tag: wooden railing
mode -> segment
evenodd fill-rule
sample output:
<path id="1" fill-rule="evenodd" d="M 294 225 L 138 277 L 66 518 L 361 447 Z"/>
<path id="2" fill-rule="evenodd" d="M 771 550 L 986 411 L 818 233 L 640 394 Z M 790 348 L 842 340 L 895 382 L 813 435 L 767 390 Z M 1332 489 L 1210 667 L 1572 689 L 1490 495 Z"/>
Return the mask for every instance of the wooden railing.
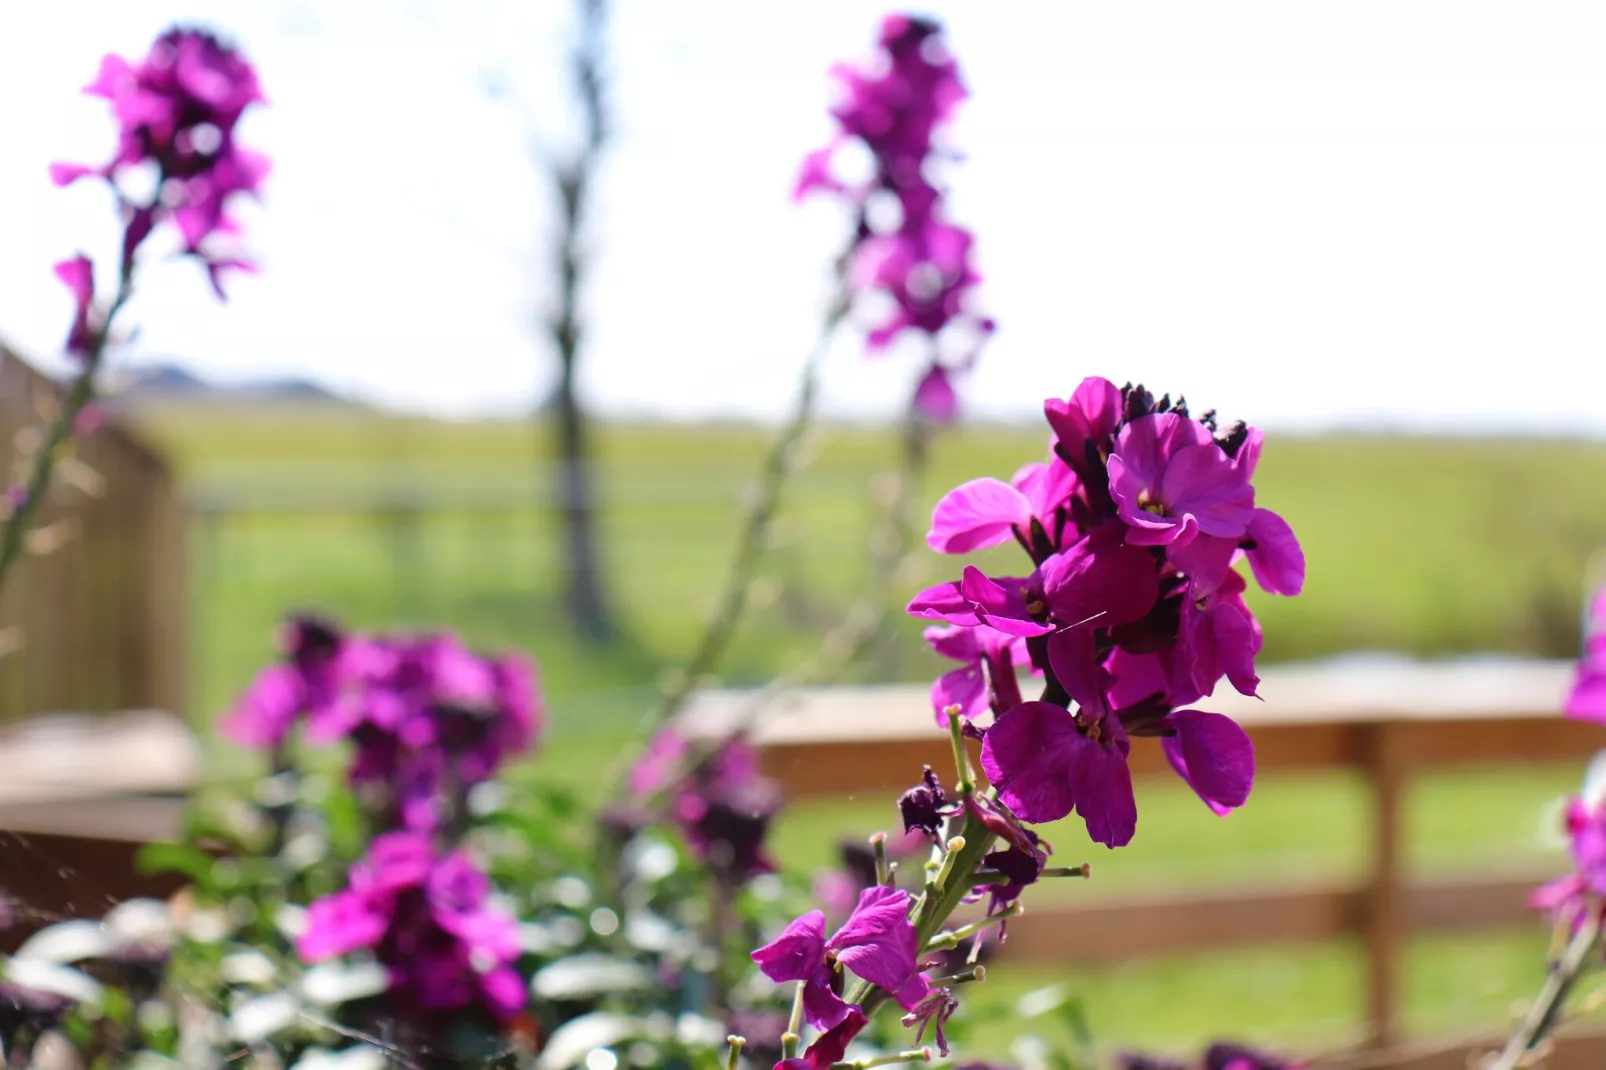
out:
<path id="1" fill-rule="evenodd" d="M 1370 865 L 1361 881 L 1123 897 L 1116 903 L 1041 907 L 1014 921 L 1004 953 L 1018 958 L 1085 963 L 1265 942 L 1361 935 L 1367 948 L 1367 1016 L 1372 1045 L 1396 1042 L 1403 946 L 1411 931 L 1476 929 L 1532 917 L 1525 904 L 1537 874 L 1477 880 L 1413 882 L 1404 875 L 1401 804 L 1408 779 L 1421 770 L 1459 765 L 1559 761 L 1582 763 L 1606 742 L 1606 728 L 1565 720 L 1557 714 L 1572 668 L 1567 662 L 1488 661 L 1431 664 L 1367 663 L 1271 668 L 1263 672 L 1260 702 L 1222 689 L 1197 706 L 1234 716 L 1250 732 L 1260 773 L 1338 768 L 1356 770 L 1366 778 L 1372 803 Z M 925 687 L 842 688 L 794 693 L 778 698 L 755 723 L 764 768 L 795 798 L 889 791 L 909 786 L 925 763 L 951 780 L 955 768 L 946 734 L 936 728 Z M 740 692 L 708 692 L 689 709 L 684 722 L 696 734 L 717 734 L 749 719 L 754 696 Z M 1159 746 L 1135 740 L 1130 759 L 1135 776 L 1171 774 Z"/>
<path id="2" fill-rule="evenodd" d="M 151 707 L 184 713 L 186 680 L 184 513 L 173 478 L 161 458 L 112 421 L 77 442 L 35 524 L 34 549 L 17 563 L 0 594 L 0 721 L 56 711 L 95 712 Z M 61 389 L 0 344 L 0 480 L 12 481 L 18 452 L 54 410 Z"/>

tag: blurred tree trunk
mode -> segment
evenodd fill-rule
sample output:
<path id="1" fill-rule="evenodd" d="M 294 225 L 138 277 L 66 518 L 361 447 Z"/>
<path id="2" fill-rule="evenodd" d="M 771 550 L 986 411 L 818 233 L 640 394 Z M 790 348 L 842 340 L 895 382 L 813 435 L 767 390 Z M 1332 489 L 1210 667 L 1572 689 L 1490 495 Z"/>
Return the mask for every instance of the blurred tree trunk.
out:
<path id="1" fill-rule="evenodd" d="M 576 43 L 571 60 L 583 117 L 583 140 L 572 160 L 555 168 L 562 209 L 557 267 L 561 292 L 560 306 L 550 326 L 560 363 L 560 375 L 550 411 L 554 422 L 558 468 L 555 490 L 566 555 L 565 602 L 571 623 L 582 640 L 607 641 L 617 634 L 607 602 L 597 539 L 594 490 L 587 418 L 576 391 L 580 335 L 576 309 L 580 274 L 579 235 L 588 192 L 605 137 L 601 84 L 606 16 L 606 0 L 576 0 Z"/>

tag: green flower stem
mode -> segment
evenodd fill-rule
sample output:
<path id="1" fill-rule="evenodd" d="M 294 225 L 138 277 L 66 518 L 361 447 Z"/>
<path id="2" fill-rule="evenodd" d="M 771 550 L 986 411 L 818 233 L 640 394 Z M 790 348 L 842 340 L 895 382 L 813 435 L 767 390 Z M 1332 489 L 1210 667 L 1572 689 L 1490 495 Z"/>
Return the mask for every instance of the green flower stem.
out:
<path id="1" fill-rule="evenodd" d="M 957 947 L 963 940 L 992 926 L 1019 915 L 1023 912 L 1017 901 L 1004 910 L 957 929 L 937 934 L 924 946 L 923 953 L 952 949 Z"/>
<path id="2" fill-rule="evenodd" d="M 1569 993 L 1592 961 L 1601 936 L 1601 902 L 1590 902 L 1580 925 L 1567 944 L 1560 959 L 1554 964 L 1538 996 L 1500 1053 L 1484 1065 L 1484 1070 L 1514 1070 L 1525 1063 L 1534 1049 L 1559 1022 Z"/>
<path id="3" fill-rule="evenodd" d="M 939 931 L 971 888 L 969 876 L 979 868 L 982 859 L 991 847 L 994 837 L 976 817 L 967 810 L 965 824 L 962 830 L 963 846 L 951 854 L 953 879 L 949 879 L 941 889 L 931 888 L 918 900 L 912 921 L 916 930 L 916 946 L 925 947 Z M 850 1003 L 856 1003 L 871 1017 L 890 997 L 890 993 L 860 980 L 845 998 Z"/>
<path id="4" fill-rule="evenodd" d="M 876 1067 L 912 1062 L 932 1062 L 933 1053 L 930 1047 L 917 1050 L 910 1050 L 854 1061 L 841 1062 L 832 1064 L 831 1070 L 869 1070 Z"/>
<path id="5" fill-rule="evenodd" d="M 132 263 L 125 263 L 121 272 L 117 291 L 98 329 L 94 331 L 84 356 L 82 370 L 67 391 L 55 419 L 47 429 L 25 486 L 25 496 L 6 522 L 0 537 L 0 589 L 21 551 L 32 520 L 47 496 L 58 455 L 73 434 L 78 416 L 94 397 L 94 378 L 109 340 L 113 322 L 132 294 Z"/>
<path id="6" fill-rule="evenodd" d="M 1045 867 L 1039 875 L 1039 879 L 1056 878 L 1078 878 L 1085 879 L 1090 876 L 1090 864 L 1084 863 L 1079 866 Z M 978 887 L 989 885 L 1007 883 L 1010 877 L 1000 871 L 983 869 L 976 872 L 972 878 L 972 887 Z"/>

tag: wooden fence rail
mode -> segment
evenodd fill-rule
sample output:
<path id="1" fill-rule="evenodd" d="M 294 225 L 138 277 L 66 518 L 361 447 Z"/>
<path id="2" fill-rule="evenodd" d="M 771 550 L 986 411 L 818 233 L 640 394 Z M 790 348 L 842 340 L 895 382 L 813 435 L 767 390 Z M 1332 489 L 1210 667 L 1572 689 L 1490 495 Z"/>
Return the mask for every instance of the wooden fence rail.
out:
<path id="1" fill-rule="evenodd" d="M 160 708 L 182 713 L 185 707 L 185 599 L 184 514 L 175 483 L 163 460 L 125 429 L 109 422 L 76 442 L 60 482 L 41 509 L 36 522 L 49 551 L 27 554 L 17 563 L 0 598 L 0 722 L 54 711 L 102 712 L 134 708 Z M 18 454 L 60 401 L 60 388 L 0 344 L 0 479 L 15 480 Z"/>
<path id="2" fill-rule="evenodd" d="M 1262 674 L 1261 701 L 1222 691 L 1199 706 L 1236 717 L 1253 739 L 1259 772 L 1349 768 L 1365 776 L 1372 803 L 1370 864 L 1364 881 L 1352 883 L 1237 889 L 1035 909 L 1013 923 L 1004 955 L 1051 960 L 1114 961 L 1186 950 L 1359 934 L 1367 946 L 1367 1013 L 1371 1043 L 1380 1047 L 1396 1041 L 1403 946 L 1412 930 L 1479 928 L 1522 919 L 1534 873 L 1490 880 L 1411 883 L 1404 874 L 1401 805 L 1408 779 L 1424 769 L 1461 765 L 1567 761 L 1583 762 L 1606 743 L 1606 729 L 1563 719 L 1557 712 L 1571 673 L 1571 663 L 1492 660 L 1430 664 L 1382 662 L 1272 668 Z M 946 734 L 936 727 L 925 688 L 840 688 L 793 693 L 773 702 L 754 731 L 765 771 L 780 780 L 792 797 L 835 796 L 891 791 L 914 783 L 923 764 L 930 764 L 951 782 L 954 766 Z M 684 722 L 694 735 L 725 733 L 752 715 L 752 694 L 709 691 L 688 709 Z M 1158 744 L 1137 739 L 1130 753 L 1134 776 L 1171 774 Z"/>

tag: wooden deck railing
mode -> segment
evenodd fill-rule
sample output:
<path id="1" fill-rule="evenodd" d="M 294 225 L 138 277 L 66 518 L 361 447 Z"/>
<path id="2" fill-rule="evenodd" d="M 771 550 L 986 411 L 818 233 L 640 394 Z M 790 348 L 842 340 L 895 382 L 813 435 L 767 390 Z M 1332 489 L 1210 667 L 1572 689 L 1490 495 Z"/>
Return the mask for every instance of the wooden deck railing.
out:
<path id="1" fill-rule="evenodd" d="M 1248 729 L 1261 773 L 1335 768 L 1357 770 L 1366 778 L 1372 805 L 1370 865 L 1360 881 L 1147 896 L 1032 910 L 1013 923 L 1004 955 L 1084 963 L 1264 942 L 1361 935 L 1367 947 L 1367 1014 L 1371 1043 L 1380 1046 L 1397 1041 L 1402 953 L 1412 931 L 1481 928 L 1531 917 L 1525 902 L 1537 874 L 1478 880 L 1412 882 L 1404 873 L 1401 804 L 1407 781 L 1421 770 L 1460 765 L 1568 761 L 1579 765 L 1606 743 L 1606 728 L 1565 720 L 1557 714 L 1571 671 L 1570 663 L 1499 661 L 1426 664 L 1357 662 L 1266 669 L 1257 702 L 1223 688 L 1196 706 L 1232 715 Z M 954 766 L 946 734 L 936 727 L 925 688 L 840 688 L 791 693 L 768 708 L 754 732 L 766 771 L 783 783 L 791 797 L 843 796 L 908 787 L 927 763 L 951 782 Z M 723 732 L 751 714 L 751 694 L 710 691 L 689 708 L 684 722 L 696 734 Z M 1140 739 L 1131 750 L 1134 776 L 1172 775 L 1158 746 Z"/>
<path id="2" fill-rule="evenodd" d="M 186 669 L 184 512 L 174 480 L 164 461 L 124 428 L 110 421 L 75 444 L 75 462 L 57 468 L 61 478 L 37 516 L 35 549 L 17 562 L 0 594 L 0 722 L 57 711 L 98 712 L 145 708 L 185 712 Z M 19 447 L 29 447 L 62 395 L 59 387 L 0 344 L 0 479 L 11 480 Z"/>

